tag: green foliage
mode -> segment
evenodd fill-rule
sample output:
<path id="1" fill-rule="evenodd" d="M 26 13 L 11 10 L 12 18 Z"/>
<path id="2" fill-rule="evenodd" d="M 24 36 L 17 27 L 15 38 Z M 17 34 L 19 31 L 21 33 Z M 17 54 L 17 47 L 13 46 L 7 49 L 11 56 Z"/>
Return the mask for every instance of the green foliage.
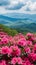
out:
<path id="1" fill-rule="evenodd" d="M 25 35 L 26 34 L 29 32 L 34 33 L 36 34 L 35 32 L 33 32 L 30 30 L 26 28 L 21 28 L 23 29 L 18 28 L 14 29 L 13 27 L 13 29 L 8 27 L 1 24 L 0 25 L 0 31 L 6 32 L 8 35 L 12 35 L 13 36 L 19 33 L 21 33 Z"/>
<path id="2" fill-rule="evenodd" d="M 11 29 L 5 26 L 0 24 L 0 31 L 6 32 L 8 35 L 12 35 L 13 36 L 19 33 L 16 31 L 17 30 Z"/>
<path id="3" fill-rule="evenodd" d="M 33 33 L 32 31 L 26 28 L 19 28 L 15 30 L 17 30 L 17 31 L 23 34 L 27 34 L 28 32 Z"/>

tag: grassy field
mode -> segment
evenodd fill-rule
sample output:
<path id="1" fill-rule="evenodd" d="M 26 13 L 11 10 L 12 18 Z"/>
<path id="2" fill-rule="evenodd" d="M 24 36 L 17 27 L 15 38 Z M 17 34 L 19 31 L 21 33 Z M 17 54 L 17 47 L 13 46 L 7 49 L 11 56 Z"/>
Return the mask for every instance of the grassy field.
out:
<path id="1" fill-rule="evenodd" d="M 1 24 L 0 25 L 0 31 L 6 32 L 8 35 L 12 35 L 13 36 L 19 33 L 21 33 L 25 34 L 29 32 L 31 31 L 28 31 L 24 29 L 24 31 L 20 30 L 21 29 L 16 29 L 10 28 Z M 34 33 L 35 32 L 33 32 L 33 33 Z M 31 33 L 32 33 L 32 32 L 31 32 Z"/>
<path id="2" fill-rule="evenodd" d="M 13 36 L 17 34 L 18 34 L 17 30 L 8 28 L 8 27 L 0 24 L 0 33 L 2 31 L 7 33 L 8 35 L 12 35 Z"/>

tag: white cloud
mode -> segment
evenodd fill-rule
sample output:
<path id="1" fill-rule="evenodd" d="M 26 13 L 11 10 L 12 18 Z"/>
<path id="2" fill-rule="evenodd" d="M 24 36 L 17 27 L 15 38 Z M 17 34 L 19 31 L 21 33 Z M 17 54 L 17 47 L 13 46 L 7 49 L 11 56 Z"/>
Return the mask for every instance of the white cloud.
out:
<path id="1" fill-rule="evenodd" d="M 0 14 L 4 14 L 8 13 L 8 10 L 5 9 L 5 7 L 0 6 Z"/>
<path id="2" fill-rule="evenodd" d="M 5 7 L 0 7 L 0 14 L 5 14 L 6 12 L 7 11 L 3 8 Z"/>
<path id="3" fill-rule="evenodd" d="M 11 10 L 16 10 L 22 8 L 23 5 L 24 7 L 25 3 L 22 2 L 24 1 L 20 0 L 9 0 L 10 4 L 5 8 Z"/>
<path id="4" fill-rule="evenodd" d="M 0 14 L 11 13 L 15 12 L 16 13 L 30 13 L 28 14 L 34 13 L 32 14 L 36 13 L 36 0 L 33 2 L 33 0 L 2 0 L 4 1 L 8 1 L 10 3 L 8 5 L 4 6 L 0 6 Z M 2 2 L 2 1 L 1 0 L 1 2 Z"/>
<path id="5" fill-rule="evenodd" d="M 12 6 L 12 7 L 18 4 L 18 1 L 14 0 L 10 0 L 10 6 Z"/>
<path id="6" fill-rule="evenodd" d="M 36 2 L 32 2 L 31 0 L 10 0 L 10 4 L 7 9 L 9 8 L 10 11 L 10 7 L 12 9 L 14 8 L 14 11 L 16 8 L 15 8 L 15 5 L 16 7 L 19 8 L 17 7 L 17 4 L 20 8 L 19 9 L 21 8 L 22 9 L 23 8 L 24 11 L 28 11 L 29 10 L 29 11 L 36 11 Z M 22 5 L 20 5 L 21 2 L 23 4 L 23 7 L 22 7 Z M 24 5 L 26 5 L 24 6 Z M 22 11 L 22 12 L 24 12 Z M 20 2 L 20 3 L 19 2 Z M 18 3 L 19 3 L 19 4 Z M 21 6 L 21 7 L 20 6 Z"/>
<path id="7" fill-rule="evenodd" d="M 30 11 L 36 11 L 36 2 L 29 1 L 26 3 L 27 7 L 27 9 L 28 7 Z"/>

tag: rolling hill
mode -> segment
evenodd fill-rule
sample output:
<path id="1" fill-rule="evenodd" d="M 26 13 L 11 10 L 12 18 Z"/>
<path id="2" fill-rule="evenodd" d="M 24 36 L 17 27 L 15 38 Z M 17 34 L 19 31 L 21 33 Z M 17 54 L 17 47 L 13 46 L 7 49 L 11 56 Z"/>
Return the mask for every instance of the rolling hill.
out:
<path id="1" fill-rule="evenodd" d="M 36 32 L 36 18 L 34 18 L 36 15 L 32 14 L 34 15 L 29 15 L 28 13 L 28 17 L 25 13 L 25 16 L 24 14 L 22 18 L 22 15 L 20 18 L 19 14 L 17 17 L 15 17 L 12 15 L 11 17 L 9 16 L 4 15 L 6 16 L 3 15 L 0 15 L 0 24 L 3 24 L 11 28 L 15 29 L 20 32 L 24 32 L 25 31 L 30 32 L 28 31 L 32 32 Z M 13 16 L 13 17 L 12 18 L 12 16 Z"/>

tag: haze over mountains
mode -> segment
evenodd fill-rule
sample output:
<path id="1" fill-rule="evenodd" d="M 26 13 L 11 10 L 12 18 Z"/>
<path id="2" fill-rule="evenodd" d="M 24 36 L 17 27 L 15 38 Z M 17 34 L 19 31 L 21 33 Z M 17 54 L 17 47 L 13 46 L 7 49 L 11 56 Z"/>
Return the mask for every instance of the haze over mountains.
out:
<path id="1" fill-rule="evenodd" d="M 36 32 L 36 14 L 23 14 L 19 13 L 21 14 L 16 13 L 12 13 L 10 14 L 0 15 L 0 24 L 3 24 L 10 27 L 10 28 L 14 28 L 19 30 L 17 31 L 24 32 L 22 31 L 27 31 Z"/>

